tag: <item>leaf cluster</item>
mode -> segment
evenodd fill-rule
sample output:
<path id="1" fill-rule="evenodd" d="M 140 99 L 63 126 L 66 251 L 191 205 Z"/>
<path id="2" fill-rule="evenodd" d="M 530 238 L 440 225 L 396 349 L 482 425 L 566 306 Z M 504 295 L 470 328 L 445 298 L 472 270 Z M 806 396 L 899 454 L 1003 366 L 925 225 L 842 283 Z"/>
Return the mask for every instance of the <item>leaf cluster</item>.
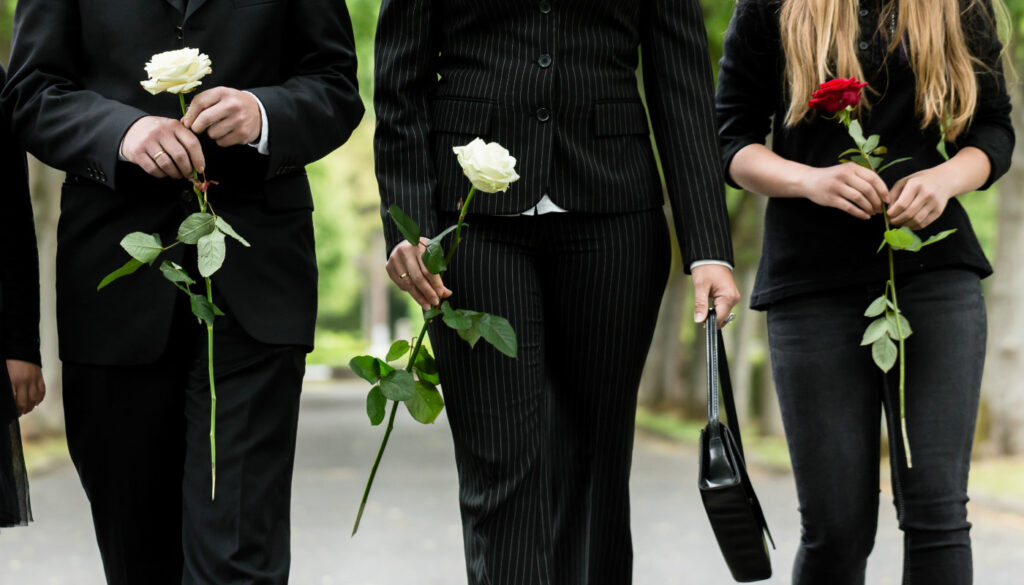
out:
<path id="1" fill-rule="evenodd" d="M 956 229 L 946 230 L 931 236 L 926 240 L 922 240 L 914 231 L 904 226 L 905 227 L 895 228 L 888 230 L 884 233 L 884 238 L 878 249 L 879 252 L 888 244 L 894 251 L 901 251 L 918 252 L 924 247 L 938 242 L 945 239 L 956 232 Z"/>
<path id="2" fill-rule="evenodd" d="M 384 419 L 388 399 L 404 403 L 411 416 L 419 422 L 426 424 L 433 423 L 444 408 L 444 401 L 436 386 L 440 382 L 436 363 L 426 347 L 419 347 L 415 360 L 411 365 L 411 371 L 406 369 L 397 369 L 389 364 L 405 356 L 411 351 L 412 345 L 407 340 L 398 340 L 392 344 L 384 360 L 368 355 L 357 356 L 350 361 L 349 365 L 354 373 L 373 385 L 367 396 L 366 403 L 367 415 L 374 426 L 379 425 Z"/>

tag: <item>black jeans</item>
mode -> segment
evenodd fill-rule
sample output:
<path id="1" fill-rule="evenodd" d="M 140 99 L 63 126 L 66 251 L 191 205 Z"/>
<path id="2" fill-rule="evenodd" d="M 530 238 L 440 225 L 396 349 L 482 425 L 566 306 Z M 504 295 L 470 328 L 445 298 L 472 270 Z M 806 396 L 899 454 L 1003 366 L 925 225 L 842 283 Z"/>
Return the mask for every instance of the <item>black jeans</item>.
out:
<path id="1" fill-rule="evenodd" d="M 880 408 L 885 411 L 889 431 L 894 503 L 904 539 L 904 585 L 963 585 L 972 583 L 972 556 L 966 510 L 968 471 L 979 398 L 987 331 L 985 306 L 977 274 L 952 268 L 897 278 L 899 304 L 915 332 L 906 342 L 906 412 L 913 467 L 907 469 L 899 427 L 898 364 L 886 376 L 873 364 L 870 349 L 859 344 L 869 319 L 862 315 L 870 301 L 882 293 L 885 284 L 805 295 L 772 305 L 767 313 L 772 366 L 795 475 L 802 523 L 802 536 L 793 571 L 794 585 L 863 585 L 866 561 L 873 546 L 878 514 L 880 431 Z"/>

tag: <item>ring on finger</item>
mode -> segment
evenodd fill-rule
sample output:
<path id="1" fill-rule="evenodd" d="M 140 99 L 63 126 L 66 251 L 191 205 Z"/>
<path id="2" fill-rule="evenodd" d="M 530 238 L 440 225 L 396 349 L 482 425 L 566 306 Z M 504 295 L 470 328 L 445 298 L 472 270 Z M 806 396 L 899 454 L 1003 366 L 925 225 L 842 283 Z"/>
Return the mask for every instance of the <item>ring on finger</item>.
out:
<path id="1" fill-rule="evenodd" d="M 734 313 L 730 313 L 726 319 L 724 321 L 724 325 L 727 325 L 732 322 L 736 319 L 736 314 Z"/>
<path id="2" fill-rule="evenodd" d="M 405 272 L 399 275 L 400 280 L 401 279 L 404 279 L 408 277 L 409 276 L 409 272 Z"/>
<path id="3" fill-rule="evenodd" d="M 161 156 L 165 155 L 165 151 L 160 151 L 151 156 L 151 158 L 155 161 L 157 161 Z"/>

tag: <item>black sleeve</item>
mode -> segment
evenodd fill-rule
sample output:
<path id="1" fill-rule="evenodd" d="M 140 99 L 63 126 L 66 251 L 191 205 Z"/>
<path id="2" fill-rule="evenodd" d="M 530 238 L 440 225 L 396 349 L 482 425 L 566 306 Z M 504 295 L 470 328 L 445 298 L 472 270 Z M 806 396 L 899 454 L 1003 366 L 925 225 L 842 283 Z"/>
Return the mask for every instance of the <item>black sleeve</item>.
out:
<path id="1" fill-rule="evenodd" d="M 957 149 L 972 146 L 984 151 L 991 163 L 990 177 L 980 189 L 987 189 L 1009 169 L 1015 142 L 1015 134 L 1011 119 L 1011 102 L 1007 90 L 1002 64 L 1003 47 L 998 37 L 991 2 L 986 0 L 983 8 L 979 8 L 964 18 L 964 27 L 972 52 L 981 62 L 977 67 L 978 93 L 978 103 L 970 128 L 955 141 Z"/>
<path id="2" fill-rule="evenodd" d="M 716 97 L 716 114 L 721 145 L 722 165 L 727 183 L 738 189 L 729 172 L 732 160 L 738 151 L 751 144 L 764 144 L 772 126 L 772 117 L 782 94 L 779 60 L 781 56 L 777 17 L 772 4 L 763 0 L 739 0 L 725 36 Z"/>
<path id="3" fill-rule="evenodd" d="M 263 103 L 268 118 L 269 150 L 268 178 L 280 173 L 294 171 L 325 156 L 345 142 L 361 120 L 365 109 L 358 91 L 357 64 L 351 19 L 345 2 L 336 0 L 302 0 L 289 3 L 288 40 L 285 50 L 285 62 L 290 65 L 291 76 L 279 85 L 248 89 Z"/>
<path id="4" fill-rule="evenodd" d="M 377 121 L 374 143 L 375 165 L 381 200 L 381 212 L 388 252 L 404 239 L 387 214 L 387 210 L 394 204 L 418 223 L 424 236 L 436 235 L 437 229 L 433 205 L 433 196 L 437 180 L 428 142 L 430 129 L 429 99 L 437 79 L 436 61 L 438 54 L 431 0 L 382 0 L 375 42 L 375 85 L 374 103 Z"/>
<path id="5" fill-rule="evenodd" d="M 81 87 L 77 74 L 84 70 L 77 47 L 82 46 L 79 3 L 66 0 L 33 0 L 18 3 L 15 14 L 9 79 L 1 94 L 4 107 L 8 112 L 15 137 L 26 149 L 48 165 L 75 174 L 94 178 L 113 188 L 116 183 L 116 169 L 121 141 L 130 126 L 147 113 Z"/>
<path id="6" fill-rule="evenodd" d="M 40 364 L 39 333 L 40 304 L 38 258 L 25 156 L 14 140 L 9 129 L 7 111 L 0 111 L 0 176 L 4 176 L 4 185 L 0 192 L 0 335 L 0 359 L 15 359 Z M 0 68 L 0 85 L 3 81 L 3 74 Z"/>
<path id="7" fill-rule="evenodd" d="M 646 3 L 641 32 L 641 49 L 644 89 L 666 182 L 686 272 L 696 260 L 718 260 L 733 263 L 733 252 L 714 121 L 713 80 L 701 7 L 697 0 L 651 0 Z"/>

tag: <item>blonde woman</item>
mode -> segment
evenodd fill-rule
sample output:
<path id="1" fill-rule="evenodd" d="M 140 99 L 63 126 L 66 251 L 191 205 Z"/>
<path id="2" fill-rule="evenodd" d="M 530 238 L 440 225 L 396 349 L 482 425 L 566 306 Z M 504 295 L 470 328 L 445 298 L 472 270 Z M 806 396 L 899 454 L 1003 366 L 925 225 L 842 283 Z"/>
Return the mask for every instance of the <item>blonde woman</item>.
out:
<path id="1" fill-rule="evenodd" d="M 751 305 L 767 311 L 773 370 L 796 479 L 803 533 L 793 572 L 794 584 L 862 584 L 876 529 L 881 409 L 889 425 L 894 503 L 905 538 L 904 584 L 966 584 L 972 582 L 972 558 L 966 510 L 966 486 L 985 348 L 986 318 L 980 280 L 992 272 L 957 196 L 990 186 L 1009 167 L 1014 141 L 994 14 L 1004 7 L 985 0 L 740 0 L 726 38 L 716 102 L 726 176 L 729 183 L 769 197 L 763 253 Z M 924 237 L 954 227 L 956 235 L 916 254 L 897 253 L 896 279 L 900 304 L 915 330 L 907 342 L 907 422 L 914 459 L 909 470 L 899 438 L 895 372 L 883 375 L 860 340 L 868 321 L 862 314 L 871 300 L 882 294 L 888 271 L 886 255 L 876 253 L 883 229 L 883 212 L 895 225 L 911 227 Z M 835 161 L 851 140 L 842 126 L 808 110 L 807 101 L 820 82 L 852 75 L 871 84 L 856 114 L 868 132 L 881 134 L 891 157 L 912 157 L 880 174 Z M 936 149 L 944 128 L 950 159 L 946 162 Z M 771 150 L 763 144 L 770 130 L 774 132 Z"/>

